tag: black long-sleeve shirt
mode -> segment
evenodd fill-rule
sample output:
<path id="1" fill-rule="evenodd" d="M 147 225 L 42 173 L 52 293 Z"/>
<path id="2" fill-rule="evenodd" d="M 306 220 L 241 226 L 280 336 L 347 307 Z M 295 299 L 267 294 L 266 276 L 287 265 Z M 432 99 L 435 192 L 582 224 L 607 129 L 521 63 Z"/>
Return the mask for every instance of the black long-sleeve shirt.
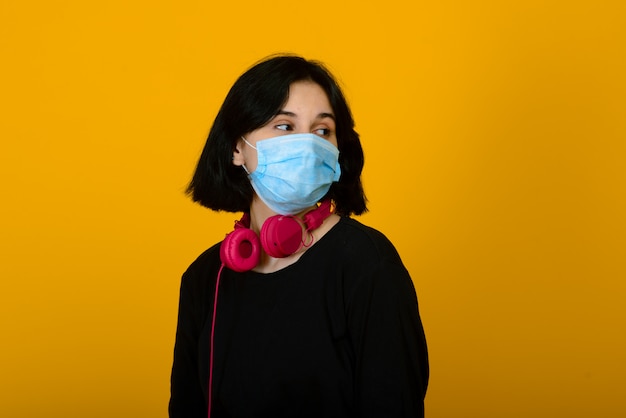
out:
<path id="1" fill-rule="evenodd" d="M 429 372 L 426 344 L 413 283 L 393 245 L 379 232 L 349 218 L 343 218 L 292 265 L 273 273 L 265 274 L 254 272 L 237 273 L 225 268 L 221 273 L 215 331 L 212 417 L 359 417 L 423 417 L 425 396 Z M 184 273 L 181 286 L 178 323 L 171 381 L 170 418 L 206 417 L 211 327 L 215 285 L 220 265 L 218 243 L 201 255 Z"/>

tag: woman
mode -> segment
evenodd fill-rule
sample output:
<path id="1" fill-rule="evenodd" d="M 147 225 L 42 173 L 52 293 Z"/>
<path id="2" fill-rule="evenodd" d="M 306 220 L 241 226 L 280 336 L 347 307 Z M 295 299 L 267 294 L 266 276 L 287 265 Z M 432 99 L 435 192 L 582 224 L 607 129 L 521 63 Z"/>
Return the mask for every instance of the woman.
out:
<path id="1" fill-rule="evenodd" d="M 429 372 L 426 345 L 412 281 L 393 246 L 382 234 L 349 217 L 366 212 L 366 202 L 360 178 L 363 165 L 363 152 L 347 102 L 332 75 L 320 64 L 295 56 L 274 56 L 253 66 L 235 82 L 217 115 L 188 190 L 193 200 L 215 211 L 245 212 L 232 233 L 200 256 L 182 277 L 169 411 L 172 417 L 246 417 L 422 417 Z"/>

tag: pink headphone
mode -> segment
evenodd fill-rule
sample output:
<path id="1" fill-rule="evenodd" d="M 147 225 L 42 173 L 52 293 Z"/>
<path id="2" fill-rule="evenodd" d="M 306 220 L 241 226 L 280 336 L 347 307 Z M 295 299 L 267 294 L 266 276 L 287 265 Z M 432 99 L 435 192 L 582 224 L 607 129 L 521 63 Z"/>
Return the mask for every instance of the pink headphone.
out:
<path id="1" fill-rule="evenodd" d="M 223 264 L 234 271 L 241 272 L 251 270 L 258 264 L 261 254 L 261 247 L 269 256 L 277 258 L 284 258 L 296 252 L 304 243 L 302 237 L 303 228 L 309 233 L 319 227 L 325 219 L 331 215 L 331 200 L 325 200 L 316 208 L 306 213 L 301 221 L 298 217 L 290 215 L 276 215 L 268 218 L 262 226 L 259 237 L 250 228 L 250 215 L 246 212 L 239 221 L 235 221 L 235 229 L 226 236 L 220 247 L 220 257 Z"/>

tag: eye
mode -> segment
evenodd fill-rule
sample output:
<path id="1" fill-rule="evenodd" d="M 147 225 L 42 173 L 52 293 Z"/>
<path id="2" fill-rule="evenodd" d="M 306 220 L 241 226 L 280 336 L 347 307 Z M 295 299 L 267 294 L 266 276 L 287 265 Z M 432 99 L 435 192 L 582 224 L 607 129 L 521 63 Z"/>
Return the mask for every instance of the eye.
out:
<path id="1" fill-rule="evenodd" d="M 293 128 L 290 124 L 284 123 L 280 124 L 275 125 L 275 128 L 279 130 L 288 131 L 294 130 L 293 129 Z"/>
<path id="2" fill-rule="evenodd" d="M 319 136 L 324 137 L 328 136 L 331 134 L 331 130 L 328 128 L 318 128 L 314 130 L 313 133 Z"/>

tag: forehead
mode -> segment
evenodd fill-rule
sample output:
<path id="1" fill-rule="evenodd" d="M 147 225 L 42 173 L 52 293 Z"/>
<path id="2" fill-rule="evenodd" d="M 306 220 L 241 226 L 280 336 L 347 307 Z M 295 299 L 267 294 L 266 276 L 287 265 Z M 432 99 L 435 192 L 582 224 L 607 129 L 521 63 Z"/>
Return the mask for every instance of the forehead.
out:
<path id="1" fill-rule="evenodd" d="M 295 82 L 290 85 L 289 92 L 284 108 L 288 108 L 292 106 L 301 107 L 314 107 L 319 108 L 318 110 L 330 111 L 332 108 L 327 94 L 321 86 L 315 82 L 306 80 L 307 81 L 299 81 Z"/>

